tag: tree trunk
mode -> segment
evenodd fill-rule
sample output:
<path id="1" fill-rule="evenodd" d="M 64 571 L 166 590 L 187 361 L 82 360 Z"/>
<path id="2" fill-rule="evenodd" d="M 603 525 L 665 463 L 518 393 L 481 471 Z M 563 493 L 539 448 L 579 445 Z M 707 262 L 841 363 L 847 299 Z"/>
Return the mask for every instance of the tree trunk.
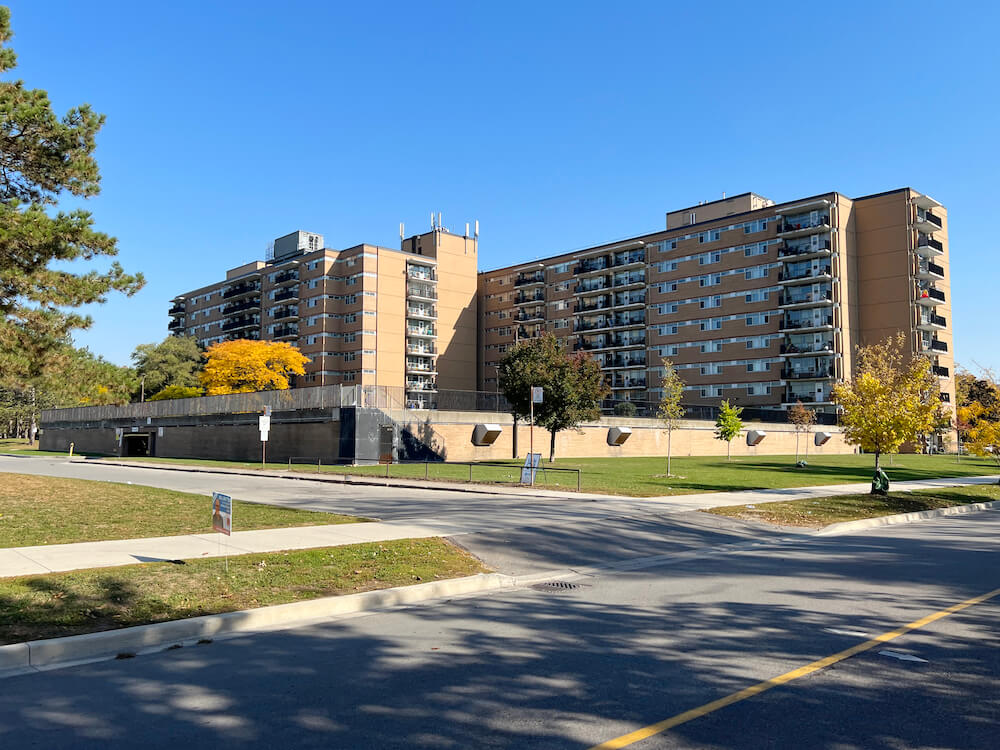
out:
<path id="1" fill-rule="evenodd" d="M 881 452 L 876 450 L 875 455 L 875 469 L 876 473 L 879 471 L 880 467 L 880 458 Z"/>
<path id="2" fill-rule="evenodd" d="M 668 445 L 667 468 L 667 477 L 669 478 L 671 475 L 671 450 L 672 428 L 668 427 Z"/>
<path id="3" fill-rule="evenodd" d="M 515 414 L 513 420 L 512 445 L 512 458 L 516 460 L 519 458 L 518 449 L 518 421 Z"/>
<path id="4" fill-rule="evenodd" d="M 796 431 L 796 463 L 798 463 L 799 457 L 799 433 L 800 432 Z"/>
<path id="5" fill-rule="evenodd" d="M 550 457 L 549 459 L 550 463 L 554 462 L 555 451 L 556 431 L 554 430 L 550 430 Z"/>
<path id="6" fill-rule="evenodd" d="M 805 455 L 806 459 L 808 458 L 809 438 L 811 434 L 809 430 L 807 429 L 805 435 L 806 433 L 806 439 L 807 437 L 805 448 Z"/>
<path id="7" fill-rule="evenodd" d="M 727 461 L 731 461 L 731 440 L 730 440 L 728 441 L 727 442 Z"/>

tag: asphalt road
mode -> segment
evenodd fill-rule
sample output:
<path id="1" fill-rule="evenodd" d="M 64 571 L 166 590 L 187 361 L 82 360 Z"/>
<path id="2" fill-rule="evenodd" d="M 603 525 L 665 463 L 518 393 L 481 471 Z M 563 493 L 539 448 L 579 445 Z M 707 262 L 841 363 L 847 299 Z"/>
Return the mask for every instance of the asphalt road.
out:
<path id="1" fill-rule="evenodd" d="M 837 537 L 786 537 L 631 569 L 609 569 L 581 579 L 579 589 L 528 589 L 428 605 L 5 680 L 0 685 L 0 748 L 92 748 L 589 748 L 809 664 L 1000 586 L 1000 514 L 988 512 Z M 996 748 L 1000 715 L 999 595 L 773 689 L 701 715 L 629 746 L 639 748 L 825 748 L 829 749 Z"/>

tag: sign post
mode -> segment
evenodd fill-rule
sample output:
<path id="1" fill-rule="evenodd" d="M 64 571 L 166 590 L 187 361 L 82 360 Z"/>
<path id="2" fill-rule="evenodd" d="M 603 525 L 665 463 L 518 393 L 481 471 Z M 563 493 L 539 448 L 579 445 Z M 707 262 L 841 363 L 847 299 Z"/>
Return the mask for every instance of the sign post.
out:
<path id="1" fill-rule="evenodd" d="M 535 403 L 543 403 L 543 388 L 540 386 L 531 386 L 530 413 L 529 438 L 529 456 L 534 454 L 533 447 L 533 431 L 534 419 L 533 412 Z M 532 484 L 534 477 L 532 473 Z"/>
<path id="2" fill-rule="evenodd" d="M 533 485 L 535 480 L 535 476 L 540 463 L 541 453 L 529 453 L 522 468 L 521 479 L 521 484 Z"/>
<path id="3" fill-rule="evenodd" d="M 212 499 L 213 508 L 212 519 L 212 530 L 227 536 L 231 536 L 232 526 L 232 500 L 231 496 L 216 492 L 212 492 Z M 226 571 L 228 574 L 228 543 L 227 543 L 225 559 L 226 559 Z M 220 536 L 220 548 L 222 542 Z"/>
<path id="4" fill-rule="evenodd" d="M 264 468 L 266 463 L 266 444 L 268 439 L 268 435 L 270 427 L 270 407 L 265 405 L 265 414 L 258 417 L 258 425 L 260 433 L 260 438 L 262 446 L 262 468 Z"/>

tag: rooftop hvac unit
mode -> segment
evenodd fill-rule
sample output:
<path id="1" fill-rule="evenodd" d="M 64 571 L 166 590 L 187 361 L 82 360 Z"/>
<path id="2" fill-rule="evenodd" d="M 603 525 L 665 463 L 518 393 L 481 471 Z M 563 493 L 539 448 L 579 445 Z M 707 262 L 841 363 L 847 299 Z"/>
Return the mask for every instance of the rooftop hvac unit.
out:
<path id="1" fill-rule="evenodd" d="M 747 447 L 754 447 L 760 444 L 765 438 L 767 433 L 762 430 L 749 430 L 746 435 Z"/>
<path id="2" fill-rule="evenodd" d="M 481 423 L 475 425 L 472 438 L 473 445 L 478 446 L 490 446 L 496 441 L 502 432 L 502 427 L 497 424 L 485 424 Z"/>
<path id="3" fill-rule="evenodd" d="M 821 446 L 828 442 L 831 438 L 832 434 L 828 432 L 816 432 L 814 435 L 814 444 L 817 446 Z"/>
<path id="4" fill-rule="evenodd" d="M 613 427 L 608 430 L 607 440 L 608 446 L 620 446 L 628 440 L 632 433 L 631 428 L 625 427 Z"/>

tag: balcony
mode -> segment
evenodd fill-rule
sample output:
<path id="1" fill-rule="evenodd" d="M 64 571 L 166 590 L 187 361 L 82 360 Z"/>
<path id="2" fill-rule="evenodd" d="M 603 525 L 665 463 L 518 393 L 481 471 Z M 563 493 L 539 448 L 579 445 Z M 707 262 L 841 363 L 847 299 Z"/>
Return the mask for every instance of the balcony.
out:
<path id="1" fill-rule="evenodd" d="M 614 389 L 623 389 L 646 388 L 646 378 L 615 378 L 612 383 L 611 387 Z"/>
<path id="2" fill-rule="evenodd" d="M 923 331 L 933 331 L 946 329 L 947 325 L 947 321 L 945 317 L 931 313 L 925 313 L 920 316 L 917 327 Z"/>
<path id="3" fill-rule="evenodd" d="M 800 393 L 790 389 L 785 395 L 786 400 L 782 402 L 782 406 L 789 407 L 793 406 L 799 401 L 805 404 L 824 405 L 833 405 L 831 394 L 827 392 L 814 392 Z"/>
<path id="4" fill-rule="evenodd" d="M 786 368 L 781 371 L 781 378 L 787 380 L 824 380 L 834 377 L 835 369 L 833 364 L 826 368 Z"/>
<path id="5" fill-rule="evenodd" d="M 436 375 L 437 373 L 432 362 L 428 360 L 429 361 L 423 362 L 407 361 L 405 365 L 405 370 L 406 374 L 421 374 Z"/>
<path id="6" fill-rule="evenodd" d="M 544 308 L 537 308 L 533 310 L 519 310 L 513 319 L 519 322 L 538 321 L 544 321 L 545 317 Z"/>
<path id="7" fill-rule="evenodd" d="M 277 302 L 292 299 L 298 299 L 299 294 L 297 287 L 295 288 L 290 288 L 277 293 L 273 296 L 273 300 Z"/>
<path id="8" fill-rule="evenodd" d="M 184 314 L 186 309 L 184 304 L 176 304 L 170 308 L 168 312 L 170 316 L 180 315 Z"/>
<path id="9" fill-rule="evenodd" d="M 609 329 L 614 326 L 611 318 L 600 318 L 602 319 L 587 321 L 579 321 L 574 324 L 573 330 L 578 332 L 593 331 L 604 329 Z"/>
<path id="10" fill-rule="evenodd" d="M 929 234 L 943 229 L 943 223 L 941 219 L 929 211 L 918 209 L 916 219 L 913 226 L 919 231 Z"/>
<path id="11" fill-rule="evenodd" d="M 407 297 L 412 299 L 435 300 L 437 299 L 437 291 L 433 287 L 416 285 L 409 285 L 407 288 Z"/>
<path id="12" fill-rule="evenodd" d="M 516 276 L 514 282 L 514 287 L 546 283 L 545 282 L 545 275 L 544 271 L 535 271 L 537 272 L 525 274 L 521 273 Z"/>
<path id="13" fill-rule="evenodd" d="M 414 266 L 410 265 L 407 269 L 407 276 L 412 279 L 430 282 L 437 282 L 437 276 L 435 270 L 431 268 L 422 266 Z"/>
<path id="14" fill-rule="evenodd" d="M 932 238 L 921 235 L 914 251 L 923 258 L 931 259 L 944 254 L 943 243 Z"/>
<path id="15" fill-rule="evenodd" d="M 298 326 L 294 325 L 288 325 L 275 328 L 272 334 L 272 338 L 276 340 L 286 338 L 298 337 Z"/>
<path id="16" fill-rule="evenodd" d="M 291 282 L 297 282 L 299 279 L 299 275 L 297 270 L 290 270 L 278 274 L 274 279 L 273 284 L 276 286 L 282 285 Z"/>
<path id="17" fill-rule="evenodd" d="M 946 378 L 950 377 L 950 372 L 949 368 L 941 366 L 933 365 L 932 370 L 933 374 L 939 377 Z"/>
<path id="18" fill-rule="evenodd" d="M 243 317 L 227 321 L 222 325 L 222 330 L 227 331 L 232 331 L 247 328 L 254 328 L 259 327 L 260 323 L 258 319 L 250 317 Z"/>
<path id="19" fill-rule="evenodd" d="M 645 273 L 633 273 L 615 277 L 613 281 L 614 288 L 620 288 L 638 285 L 645 286 Z"/>
<path id="20" fill-rule="evenodd" d="M 829 264 L 816 268 L 812 268 L 797 270 L 786 268 L 779 273 L 778 280 L 778 284 L 789 285 L 822 281 L 832 281 L 832 268 Z"/>
<path id="21" fill-rule="evenodd" d="M 636 357 L 628 357 L 616 356 L 612 358 L 603 365 L 607 369 L 627 368 L 636 367 L 644 367 L 646 364 L 646 357 L 643 355 Z"/>
<path id="22" fill-rule="evenodd" d="M 407 306 L 406 315 L 409 318 L 431 320 L 437 319 L 436 310 L 433 306 Z"/>
<path id="23" fill-rule="evenodd" d="M 611 298 L 609 294 L 601 297 L 590 300 L 579 300 L 574 306 L 574 311 L 578 313 L 596 310 L 607 309 L 611 306 Z"/>
<path id="24" fill-rule="evenodd" d="M 284 307 L 282 308 L 276 308 L 271 311 L 271 317 L 275 320 L 289 319 L 298 317 L 298 312 L 296 307 Z"/>
<path id="25" fill-rule="evenodd" d="M 185 321 L 182 319 L 173 319 L 168 324 L 168 330 L 173 331 L 183 330 L 185 327 Z"/>
<path id="26" fill-rule="evenodd" d="M 255 309 L 260 308 L 260 300 L 259 297 L 231 304 L 225 306 L 222 311 L 224 315 L 229 315 L 250 309 Z"/>
<path id="27" fill-rule="evenodd" d="M 916 302 L 922 306 L 931 307 L 941 305 L 945 303 L 945 293 L 936 289 L 931 288 L 929 289 L 918 289 L 917 293 L 918 295 Z"/>
<path id="28" fill-rule="evenodd" d="M 413 391 L 436 391 L 436 379 L 408 380 L 406 382 L 406 389 Z"/>
<path id="29" fill-rule="evenodd" d="M 539 290 L 531 294 L 526 294 L 520 291 L 513 300 L 515 305 L 529 304 L 546 300 L 545 299 L 545 295 L 543 290 Z"/>
<path id="30" fill-rule="evenodd" d="M 431 326 L 407 326 L 406 332 L 407 336 L 422 338 L 433 338 L 436 336 L 435 329 Z"/>
<path id="31" fill-rule="evenodd" d="M 946 342 L 934 338 L 929 340 L 925 339 L 921 341 L 921 347 L 923 352 L 944 353 L 948 353 L 948 346 Z"/>
<path id="32" fill-rule="evenodd" d="M 645 315 L 640 313 L 641 314 L 623 315 L 616 315 L 613 323 L 615 327 L 645 327 Z"/>
<path id="33" fill-rule="evenodd" d="M 780 353 L 786 357 L 797 357 L 814 356 L 818 354 L 834 354 L 834 347 L 832 341 L 827 341 L 816 344 L 808 344 L 798 345 L 791 343 L 782 344 L 780 347 Z"/>
<path id="34" fill-rule="evenodd" d="M 600 283 L 579 283 L 574 289 L 574 294 L 583 294 L 596 292 L 606 290 L 611 288 L 611 282 L 610 277 L 605 277 L 600 280 Z"/>
<path id="35" fill-rule="evenodd" d="M 944 268 L 941 266 L 928 261 L 921 261 L 918 265 L 915 276 L 920 279 L 929 281 L 944 280 Z"/>
<path id="36" fill-rule="evenodd" d="M 777 228 L 777 233 L 778 237 L 791 238 L 808 235 L 828 231 L 831 229 L 829 216 L 823 215 L 815 218 L 810 218 L 809 216 L 793 217 L 780 221 Z"/>
<path id="37" fill-rule="evenodd" d="M 621 307 L 644 306 L 646 299 L 645 291 L 640 292 L 622 293 L 615 294 L 614 307 Z"/>
<path id="38" fill-rule="evenodd" d="M 412 343 L 408 343 L 406 347 L 406 354 L 416 355 L 431 356 L 436 354 L 437 350 L 435 344 Z"/>
<path id="39" fill-rule="evenodd" d="M 223 299 L 229 299 L 259 292 L 261 288 L 259 282 L 257 283 L 245 283 L 235 285 L 223 290 Z"/>
<path id="40" fill-rule="evenodd" d="M 645 336 L 639 337 L 615 336 L 611 343 L 611 347 L 616 348 L 645 347 Z"/>
<path id="41" fill-rule="evenodd" d="M 794 294 L 787 291 L 779 297 L 779 308 L 790 309 L 826 306 L 832 305 L 832 290 L 825 290 L 817 292 L 810 292 L 803 294 Z"/>
<path id="42" fill-rule="evenodd" d="M 610 344 L 609 341 L 603 338 L 593 341 L 589 341 L 581 339 L 574 343 L 573 348 L 574 351 L 591 351 L 600 349 L 609 348 Z"/>
<path id="43" fill-rule="evenodd" d="M 645 265 L 645 251 L 631 251 L 617 254 L 612 258 L 612 267 L 623 267 L 641 265 Z"/>
<path id="44" fill-rule="evenodd" d="M 777 255 L 778 259 L 788 259 L 803 260 L 827 256 L 831 255 L 831 243 L 827 238 L 817 244 L 789 245 L 780 248 Z"/>
<path id="45" fill-rule="evenodd" d="M 605 270 L 609 267 L 608 257 L 600 257 L 600 258 L 584 260 L 574 267 L 573 274 L 579 275 L 597 272 Z"/>
<path id="46" fill-rule="evenodd" d="M 806 332 L 826 330 L 832 330 L 833 326 L 833 315 L 823 316 L 823 317 L 798 320 L 788 319 L 783 320 L 780 325 L 779 331 L 784 332 L 792 331 L 801 332 Z"/>

